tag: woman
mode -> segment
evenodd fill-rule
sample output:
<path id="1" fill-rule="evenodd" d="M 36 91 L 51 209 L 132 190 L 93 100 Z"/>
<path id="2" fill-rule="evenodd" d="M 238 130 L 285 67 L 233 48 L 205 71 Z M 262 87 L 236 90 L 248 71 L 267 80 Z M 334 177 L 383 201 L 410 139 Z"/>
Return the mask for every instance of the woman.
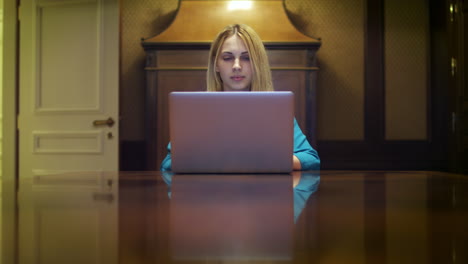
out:
<path id="1" fill-rule="evenodd" d="M 207 91 L 273 91 L 271 72 L 266 52 L 262 41 L 255 31 L 248 26 L 240 24 L 235 24 L 228 26 L 220 32 L 213 42 L 209 54 L 209 59 L 207 75 Z M 302 132 L 296 120 L 294 118 L 294 139 L 293 166 L 293 170 L 316 170 L 320 168 L 320 160 L 317 153 L 311 146 Z M 161 165 L 161 171 L 167 171 L 171 170 L 171 146 L 169 142 L 168 149 L 168 153 Z"/>

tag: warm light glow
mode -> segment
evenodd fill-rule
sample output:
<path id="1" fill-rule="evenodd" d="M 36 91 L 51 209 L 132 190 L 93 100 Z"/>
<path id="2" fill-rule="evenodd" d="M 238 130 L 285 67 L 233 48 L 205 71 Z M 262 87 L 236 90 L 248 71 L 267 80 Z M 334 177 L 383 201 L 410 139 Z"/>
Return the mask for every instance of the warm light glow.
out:
<path id="1" fill-rule="evenodd" d="M 252 5 L 252 1 L 229 1 L 228 4 L 228 10 L 244 10 L 251 9 Z"/>

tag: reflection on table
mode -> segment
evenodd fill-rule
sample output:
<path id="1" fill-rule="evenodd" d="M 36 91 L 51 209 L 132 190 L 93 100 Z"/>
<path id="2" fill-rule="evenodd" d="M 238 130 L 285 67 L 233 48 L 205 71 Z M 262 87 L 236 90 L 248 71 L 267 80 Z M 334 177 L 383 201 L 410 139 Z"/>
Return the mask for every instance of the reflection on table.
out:
<path id="1" fill-rule="evenodd" d="M 288 175 L 175 175 L 156 172 L 90 172 L 36 177 L 30 181 L 22 183 L 17 202 L 17 212 L 3 212 L 2 217 L 17 216 L 14 228 L 16 237 L 5 237 L 3 243 L 15 249 L 1 252 L 18 263 L 324 263 L 468 263 L 468 194 L 468 176 L 434 172 L 383 172 L 323 171 L 319 172 L 298 172 Z"/>
<path id="2" fill-rule="evenodd" d="M 257 175 L 251 175 L 247 177 L 249 175 L 233 175 L 227 174 L 225 178 L 221 178 L 221 185 L 219 175 L 207 174 L 209 175 L 203 175 L 197 174 L 197 181 L 193 182 L 193 175 L 177 175 L 178 180 L 183 183 L 189 180 L 191 184 L 204 185 L 203 187 L 212 191 L 214 190 L 218 193 L 223 193 L 219 189 L 219 187 L 223 187 L 223 181 L 230 182 L 235 182 L 239 179 L 250 179 L 251 182 L 258 181 L 258 187 L 261 191 L 269 186 L 262 185 L 274 178 L 281 179 L 285 181 L 278 184 L 278 186 L 282 188 L 287 187 L 289 191 L 291 188 L 290 177 L 292 177 L 294 212 L 294 222 L 295 222 L 305 206 L 307 200 L 311 194 L 317 191 L 320 181 L 320 171 L 305 172 L 295 171 L 288 175 L 267 175 L 263 174 Z M 168 186 L 168 197 L 171 198 L 172 192 L 171 187 L 174 174 L 169 172 L 162 172 L 161 175 L 164 181 Z M 264 178 L 265 182 L 262 182 L 262 176 Z M 244 187 L 240 186 L 238 187 L 242 189 Z M 212 199 L 217 196 L 213 195 Z M 241 180 L 238 184 L 242 184 Z"/>

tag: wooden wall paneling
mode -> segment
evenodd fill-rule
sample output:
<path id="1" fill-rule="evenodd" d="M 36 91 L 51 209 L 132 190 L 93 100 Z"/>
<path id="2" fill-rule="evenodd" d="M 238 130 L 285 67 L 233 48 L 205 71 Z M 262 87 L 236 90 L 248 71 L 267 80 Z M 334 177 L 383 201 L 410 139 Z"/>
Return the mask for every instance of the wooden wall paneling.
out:
<path id="1" fill-rule="evenodd" d="M 385 78 L 384 39 L 385 33 L 384 12 L 385 5 L 383 0 L 366 2 L 365 69 L 365 137 L 363 141 L 318 141 L 318 150 L 322 160 L 322 169 L 370 169 L 423 170 L 447 170 L 447 139 L 448 127 L 446 114 L 447 110 L 447 78 L 448 70 L 446 46 L 446 31 L 443 19 L 444 13 L 440 11 L 443 4 L 438 1 L 432 1 L 428 2 L 430 14 L 430 46 L 428 82 L 427 111 L 428 124 L 427 129 L 428 140 L 385 140 Z"/>
<path id="2" fill-rule="evenodd" d="M 374 144 L 382 141 L 384 137 L 385 105 L 384 96 L 385 92 L 384 81 L 384 63 L 383 59 L 384 55 L 384 1 L 367 1 L 368 9 L 366 20 L 365 61 L 365 112 L 365 140 Z"/>
<path id="3" fill-rule="evenodd" d="M 447 5 L 446 1 L 434 0 L 429 0 L 429 7 L 430 47 L 430 52 L 429 56 L 430 60 L 429 76 L 430 90 L 428 94 L 430 101 L 428 105 L 430 132 L 429 137 L 432 141 L 433 147 L 432 151 L 434 156 L 441 161 L 440 170 L 447 170 L 448 146 L 450 122 L 450 110 L 448 106 L 449 90 L 447 86 L 449 75 L 448 43 L 447 20 Z"/>
<path id="4" fill-rule="evenodd" d="M 157 51 L 148 51 L 146 57 L 146 78 L 145 101 L 145 129 L 146 161 L 145 165 L 148 170 L 157 170 L 158 167 L 157 162 L 157 156 L 155 151 L 149 151 L 158 149 L 157 140 L 155 135 L 151 136 L 153 134 L 157 131 L 157 112 L 150 108 L 157 105 L 157 80 L 158 76 L 154 72 L 155 70 L 148 68 L 156 67 L 157 55 Z"/>
<path id="5" fill-rule="evenodd" d="M 306 93 L 305 89 L 300 88 L 305 86 L 305 73 L 300 71 L 280 70 L 274 70 L 272 73 L 273 83 L 276 91 L 292 91 L 295 96 L 295 116 L 302 129 L 305 125 L 305 114 L 303 109 L 305 108 L 305 101 Z"/>
<path id="6" fill-rule="evenodd" d="M 278 50 L 273 46 L 267 46 L 270 63 L 272 70 L 272 74 L 275 90 L 280 91 L 293 91 L 295 95 L 295 115 L 299 125 L 313 147 L 317 147 L 316 130 L 316 113 L 317 109 L 316 104 L 316 86 L 317 80 L 316 78 L 318 70 L 316 56 L 317 49 L 308 47 L 302 48 L 292 47 L 288 47 L 282 50 Z"/>

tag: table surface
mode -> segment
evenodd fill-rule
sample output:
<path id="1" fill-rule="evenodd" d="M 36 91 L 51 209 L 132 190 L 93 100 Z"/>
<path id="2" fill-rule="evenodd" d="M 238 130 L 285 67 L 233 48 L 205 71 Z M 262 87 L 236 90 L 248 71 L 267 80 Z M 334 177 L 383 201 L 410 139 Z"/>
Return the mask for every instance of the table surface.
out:
<path id="1" fill-rule="evenodd" d="M 366 171 L 314 171 L 308 172 L 296 172 L 286 175 L 229 175 L 203 174 L 184 175 L 155 172 L 89 172 L 42 176 L 21 183 L 16 208 L 3 208 L 3 217 L 14 217 L 13 236 L 3 238 L 3 245 L 8 245 L 17 263 L 468 263 L 468 176 L 437 172 L 404 171 L 400 172 Z"/>

